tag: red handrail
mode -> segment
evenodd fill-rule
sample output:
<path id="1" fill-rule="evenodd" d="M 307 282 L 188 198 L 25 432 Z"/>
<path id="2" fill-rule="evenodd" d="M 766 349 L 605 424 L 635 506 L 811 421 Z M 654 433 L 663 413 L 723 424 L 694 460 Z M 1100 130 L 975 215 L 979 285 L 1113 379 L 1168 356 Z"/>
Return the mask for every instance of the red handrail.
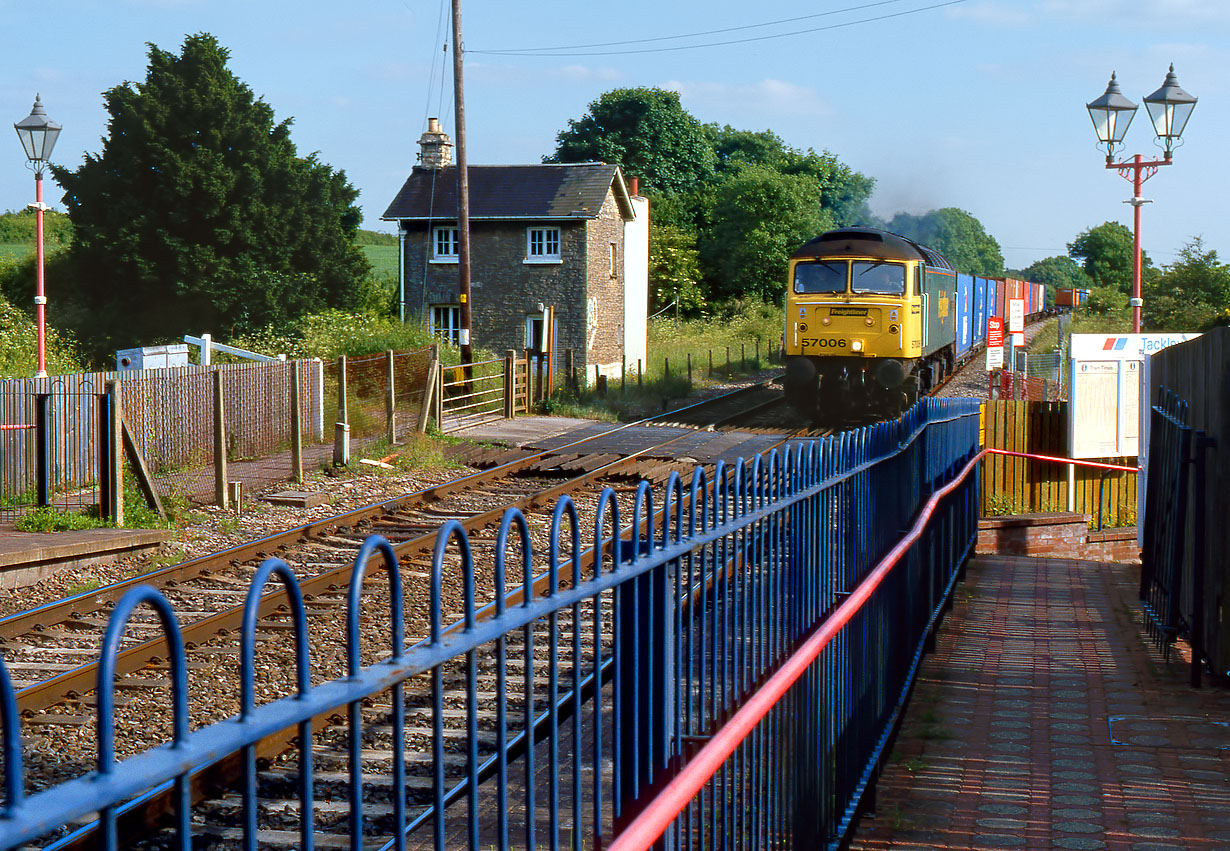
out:
<path id="1" fill-rule="evenodd" d="M 608 851 L 640 851 L 651 846 L 759 722 L 804 672 L 877 589 L 901 557 L 921 534 L 939 501 L 962 483 L 988 450 L 982 450 L 968 462 L 957 477 L 934 493 L 926 503 L 910 530 L 878 564 L 850 595 L 800 646 L 797 650 L 700 750 L 608 847 Z"/>
<path id="2" fill-rule="evenodd" d="M 986 454 L 998 454 L 1108 469 L 1138 472 L 1140 468 L 990 448 L 978 452 L 953 480 L 935 492 L 923 507 L 911 529 L 876 566 L 851 594 L 800 646 L 797 650 L 700 750 L 608 847 L 608 851 L 639 851 L 650 848 L 739 745 L 871 596 L 911 545 L 919 538 L 940 500 L 960 485 Z"/>

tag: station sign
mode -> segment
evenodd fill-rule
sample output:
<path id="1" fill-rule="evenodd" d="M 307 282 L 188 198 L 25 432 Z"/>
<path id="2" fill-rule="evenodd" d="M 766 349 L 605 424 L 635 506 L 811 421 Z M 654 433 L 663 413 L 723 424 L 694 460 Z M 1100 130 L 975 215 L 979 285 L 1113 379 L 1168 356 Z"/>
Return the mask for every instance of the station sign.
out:
<path id="1" fill-rule="evenodd" d="M 1139 455 L 1142 430 L 1141 399 L 1147 399 L 1147 388 L 1144 383 L 1145 363 L 1150 355 L 1168 346 L 1197 337 L 1196 333 L 1170 333 L 1166 334 L 1076 334 L 1071 335 L 1069 443 L 1071 458 L 1134 457 Z"/>
<path id="2" fill-rule="evenodd" d="M 1008 321 L 1008 331 L 1011 333 L 1023 333 L 1024 328 L 1025 300 L 1021 298 L 1010 298 L 1008 301 L 1009 312 Z"/>
<path id="3" fill-rule="evenodd" d="M 1004 364 L 1004 321 L 1002 317 L 987 316 L 986 351 L 986 367 L 987 371 L 1002 368 Z"/>

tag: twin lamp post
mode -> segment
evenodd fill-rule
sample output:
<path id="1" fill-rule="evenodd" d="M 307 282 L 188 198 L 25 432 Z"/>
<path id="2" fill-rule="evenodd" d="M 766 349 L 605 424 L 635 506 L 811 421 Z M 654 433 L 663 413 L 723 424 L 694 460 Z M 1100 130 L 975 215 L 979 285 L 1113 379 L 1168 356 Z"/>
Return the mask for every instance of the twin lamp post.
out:
<path id="1" fill-rule="evenodd" d="M 42 179 L 44 170 L 61 129 L 61 125 L 49 119 L 38 95 L 37 95 L 30 115 L 15 124 L 15 128 L 27 156 L 29 166 L 34 171 L 36 187 L 36 202 L 30 205 L 36 212 L 36 245 L 37 255 L 36 288 L 34 300 L 37 332 L 37 370 L 34 378 L 47 377 L 45 362 L 45 306 L 47 300 L 44 291 L 44 251 L 43 214 L 49 208 L 43 201 Z"/>
<path id="2" fill-rule="evenodd" d="M 1140 333 L 1141 311 L 1141 206 L 1149 202 L 1141 197 L 1142 183 L 1156 173 L 1160 166 L 1171 164 L 1173 151 L 1181 142 L 1181 136 L 1197 100 L 1179 86 L 1172 64 L 1163 84 L 1158 90 L 1143 99 L 1156 134 L 1163 146 L 1163 159 L 1146 161 L 1139 153 L 1130 160 L 1115 162 L 1115 149 L 1122 146 L 1124 137 L 1138 106 L 1123 96 L 1113 72 L 1105 94 L 1086 105 L 1100 143 L 1106 146 L 1106 169 L 1117 169 L 1122 177 L 1133 182 L 1134 196 L 1128 202 L 1134 209 L 1133 287 L 1131 300 L 1133 333 Z"/>

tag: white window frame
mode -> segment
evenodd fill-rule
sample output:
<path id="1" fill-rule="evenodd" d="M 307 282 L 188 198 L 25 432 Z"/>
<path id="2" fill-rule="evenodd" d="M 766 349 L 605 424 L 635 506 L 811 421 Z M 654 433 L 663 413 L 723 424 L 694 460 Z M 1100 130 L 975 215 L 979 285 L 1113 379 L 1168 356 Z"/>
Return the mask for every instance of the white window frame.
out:
<path id="1" fill-rule="evenodd" d="M 562 263 L 561 249 L 561 229 L 557 226 L 537 226 L 526 228 L 526 264 L 555 264 Z"/>
<path id="2" fill-rule="evenodd" d="M 459 262 L 459 229 L 455 226 L 433 226 L 431 233 L 431 263 L 450 263 L 454 264 Z M 439 250 L 441 246 L 441 239 L 446 234 L 451 234 L 451 240 L 452 253 L 441 253 Z"/>
<path id="3" fill-rule="evenodd" d="M 459 345 L 461 320 L 459 304 L 431 304 L 430 309 L 430 329 L 432 334 L 443 338 L 455 345 Z"/>

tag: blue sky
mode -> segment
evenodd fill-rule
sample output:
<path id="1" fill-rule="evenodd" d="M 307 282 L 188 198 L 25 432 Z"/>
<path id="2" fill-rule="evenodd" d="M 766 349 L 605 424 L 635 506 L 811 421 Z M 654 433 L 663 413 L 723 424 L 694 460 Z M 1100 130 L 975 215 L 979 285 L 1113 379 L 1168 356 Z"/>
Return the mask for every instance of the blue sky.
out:
<path id="1" fill-rule="evenodd" d="M 642 85 L 675 89 L 697 119 L 753 130 L 771 129 L 793 146 L 828 151 L 878 181 L 871 206 L 880 215 L 957 205 L 975 215 L 998 240 L 1011 267 L 1061 252 L 1079 231 L 1110 219 L 1131 225 L 1130 184 L 1105 169 L 1084 104 L 1101 94 L 1113 69 L 1133 102 L 1160 86 L 1171 61 L 1184 88 L 1200 99 L 1174 162 L 1145 185 L 1144 247 L 1163 264 L 1194 234 L 1230 258 L 1224 202 L 1228 178 L 1215 159 L 1229 133 L 1230 3 L 1211 0 L 963 0 L 932 8 L 945 0 L 787 0 L 761 5 L 627 0 L 618 6 L 548 0 L 531 3 L 464 0 L 467 120 L 471 164 L 535 162 L 553 149 L 555 134 L 605 90 Z M 58 0 L 42 5 L 0 0 L 0 49 L 6 72 L 0 82 L 0 114 L 12 123 L 25 117 L 38 91 L 51 117 L 65 126 L 53 160 L 74 167 L 85 152 L 99 152 L 107 118 L 99 93 L 123 81 L 144 78 L 147 42 L 176 51 L 187 33 L 212 32 L 231 52 L 231 69 L 283 117 L 294 117 L 293 137 L 301 153 L 316 151 L 357 185 L 367 227 L 389 229 L 378 219 L 415 161 L 416 141 L 431 114 L 452 134 L 451 61 L 443 51 L 449 0 L 355 0 L 351 3 L 269 0 Z M 692 39 L 604 48 L 615 52 L 726 40 L 740 43 L 690 49 L 605 55 L 510 56 L 483 52 L 626 41 L 715 30 L 730 31 Z M 33 199 L 33 183 L 14 133 L 0 149 L 0 209 L 18 209 Z M 1143 105 L 1128 135 L 1126 153 L 1157 153 Z M 58 207 L 61 192 L 52 184 L 47 201 Z"/>

